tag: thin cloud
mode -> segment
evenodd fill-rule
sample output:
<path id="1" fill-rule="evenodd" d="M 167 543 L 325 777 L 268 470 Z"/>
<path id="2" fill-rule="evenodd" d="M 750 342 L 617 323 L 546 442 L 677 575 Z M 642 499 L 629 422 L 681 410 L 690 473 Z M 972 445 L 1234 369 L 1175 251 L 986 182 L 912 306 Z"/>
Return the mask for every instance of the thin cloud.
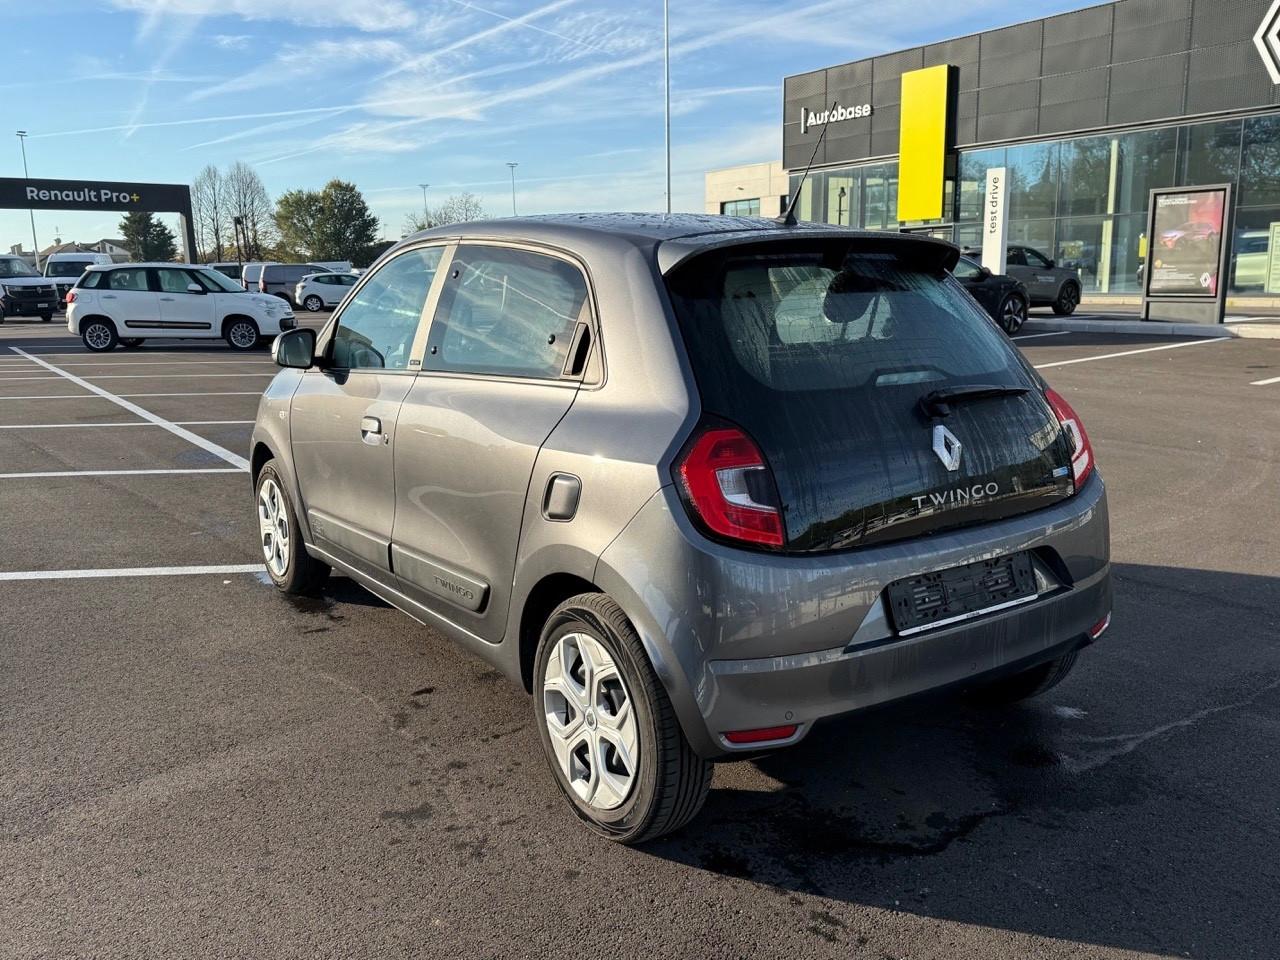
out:
<path id="1" fill-rule="evenodd" d="M 418 19 L 411 5 L 400 0 L 357 0 L 351 3 L 317 4 L 311 0 L 163 0 L 109 0 L 115 8 L 143 13 L 146 22 L 159 22 L 167 17 L 184 16 L 237 16 L 245 20 L 283 20 L 309 26 L 317 24 L 317 16 L 322 16 L 325 24 L 332 26 L 347 26 L 369 32 L 401 30 L 413 27 Z"/>

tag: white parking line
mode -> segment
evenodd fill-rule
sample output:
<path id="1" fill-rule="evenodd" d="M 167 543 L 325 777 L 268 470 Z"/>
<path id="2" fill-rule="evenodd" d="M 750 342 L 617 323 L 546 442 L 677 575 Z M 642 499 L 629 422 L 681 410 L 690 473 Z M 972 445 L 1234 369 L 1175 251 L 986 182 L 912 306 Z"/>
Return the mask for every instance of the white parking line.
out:
<path id="1" fill-rule="evenodd" d="M 244 471 L 248 471 L 250 464 L 246 459 L 204 438 L 110 392 L 75 375 L 62 370 L 55 366 L 25 353 L 21 348 L 11 347 L 11 350 L 34 361 L 52 372 L 57 373 L 76 385 L 116 404 L 142 418 L 158 425 L 193 444 Z"/>
<path id="2" fill-rule="evenodd" d="M 1262 386 L 1280 383 L 1280 377 L 1273 378 L 1250 382 L 1252 385 Z"/>
<path id="3" fill-rule="evenodd" d="M 1234 338 L 1222 337 L 1221 338 L 1203 339 L 1119 352 L 1036 365 L 1034 369 L 1044 369 L 1140 354 L 1227 341 Z"/>
<path id="4" fill-rule="evenodd" d="M 37 424 L 22 424 L 0 425 L 0 430 L 49 429 L 76 428 L 139 427 L 152 427 L 157 425 L 144 421 L 130 421 L 126 422 L 61 423 Z"/>
<path id="5" fill-rule="evenodd" d="M 262 391 L 232 391 L 230 392 L 196 392 L 174 393 L 138 393 L 120 394 L 116 396 L 126 398 L 165 397 L 193 397 L 216 396 L 249 396 L 262 397 Z"/>
<path id="6" fill-rule="evenodd" d="M 1056 331 L 1025 335 L 1014 336 L 1010 338 L 1015 341 L 1048 337 L 1052 337 L 1068 335 L 1074 331 Z"/>
<path id="7" fill-rule="evenodd" d="M 255 420 L 209 420 L 205 421 L 174 421 L 178 425 L 186 426 L 195 425 L 246 425 L 255 423 Z"/>
<path id="8" fill-rule="evenodd" d="M 51 399 L 96 399 L 93 394 L 87 393 L 74 395 L 50 395 L 28 396 L 0 396 L 0 401 L 13 400 L 25 401 Z"/>
<path id="9" fill-rule="evenodd" d="M 170 378 L 193 379 L 239 377 L 273 377 L 276 373 L 215 373 L 211 374 L 175 372 L 171 375 L 162 373 L 148 374 L 107 374 L 103 375 L 95 374 L 84 374 L 85 379 L 157 379 Z"/>
<path id="10" fill-rule="evenodd" d="M 246 471 L 233 467 L 224 468 L 171 468 L 65 471 L 51 471 L 0 473 L 0 479 L 21 479 L 67 477 L 82 477 L 148 475 L 211 474 L 238 474 Z"/>
<path id="11" fill-rule="evenodd" d="M 37 571 L 0 571 L 0 581 L 64 580 L 70 579 L 158 577 L 163 576 L 249 574 L 265 572 L 263 564 L 229 564 L 220 565 L 118 568 Z"/>

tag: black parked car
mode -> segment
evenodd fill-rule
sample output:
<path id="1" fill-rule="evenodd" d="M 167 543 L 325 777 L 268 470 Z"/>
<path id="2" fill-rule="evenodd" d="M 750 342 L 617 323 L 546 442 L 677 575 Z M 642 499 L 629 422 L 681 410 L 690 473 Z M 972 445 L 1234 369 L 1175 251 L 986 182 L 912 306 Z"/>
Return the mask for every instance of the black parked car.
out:
<path id="1" fill-rule="evenodd" d="M 994 274 L 987 268 L 968 256 L 961 256 L 952 274 L 1009 335 L 1016 333 L 1026 321 L 1029 302 L 1029 296 L 1023 283 L 1011 276 Z"/>

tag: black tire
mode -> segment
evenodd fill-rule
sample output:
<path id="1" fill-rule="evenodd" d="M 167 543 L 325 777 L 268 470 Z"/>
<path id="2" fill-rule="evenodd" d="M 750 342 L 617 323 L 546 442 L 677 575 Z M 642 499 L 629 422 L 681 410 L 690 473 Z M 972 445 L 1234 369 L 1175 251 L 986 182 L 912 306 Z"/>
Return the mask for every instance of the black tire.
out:
<path id="1" fill-rule="evenodd" d="M 115 325 L 109 319 L 98 317 L 93 317 L 84 321 L 81 325 L 81 333 L 82 341 L 87 349 L 93 352 L 108 352 L 116 348 L 119 340 Z"/>
<path id="2" fill-rule="evenodd" d="M 224 339 L 233 350 L 240 351 L 250 351 L 256 348 L 261 340 L 259 329 L 255 322 L 246 317 L 232 317 L 224 321 L 223 330 Z"/>
<path id="3" fill-rule="evenodd" d="M 1060 658 L 974 688 L 970 692 L 974 699 L 990 705 L 1009 705 L 1042 694 L 1059 684 L 1070 672 L 1076 663 L 1078 652 L 1072 652 Z"/>
<path id="4" fill-rule="evenodd" d="M 303 544 L 295 512 L 286 484 L 277 471 L 273 459 L 264 465 L 258 476 L 254 492 L 255 511 L 261 523 L 264 516 L 263 496 L 269 480 L 278 492 L 281 514 L 287 526 L 287 546 L 282 552 L 287 562 L 280 573 L 267 562 L 266 569 L 276 587 L 287 595 L 314 596 L 321 591 L 330 573 L 330 566 L 310 556 Z M 266 557 L 265 533 L 260 533 L 260 544 Z"/>
<path id="5" fill-rule="evenodd" d="M 1003 330 L 1010 335 L 1016 334 L 1023 326 L 1027 318 L 1027 302 L 1020 294 L 1010 293 L 1002 300 L 997 317 L 997 321 Z"/>
<path id="6" fill-rule="evenodd" d="M 118 341 L 122 347 L 129 349 L 135 349 L 139 347 L 145 342 L 145 338 L 129 337 L 131 338 L 122 338 Z"/>
<path id="7" fill-rule="evenodd" d="M 1061 287 L 1057 298 L 1052 305 L 1052 310 L 1056 316 L 1069 316 L 1074 313 L 1081 300 L 1081 293 L 1079 285 L 1073 281 L 1069 281 Z"/>
<path id="8" fill-rule="evenodd" d="M 303 307 L 310 312 L 319 312 L 323 310 L 324 304 L 322 298 L 313 294 L 304 298 L 303 303 Z"/>
<path id="9" fill-rule="evenodd" d="M 44 313 L 40 315 L 40 321 L 44 323 L 48 323 L 52 321 L 53 317 L 53 313 Z"/>
<path id="10" fill-rule="evenodd" d="M 665 690 L 654 671 L 640 638 L 619 606 L 605 594 L 582 594 L 565 601 L 552 612 L 542 630 L 534 666 L 534 716 L 552 775 L 577 815 L 594 831 L 623 845 L 644 842 L 680 829 L 696 816 L 703 805 L 710 788 L 713 766 L 694 752 L 685 738 Z M 593 808 L 577 796 L 561 768 L 552 746 L 543 689 L 548 663 L 558 641 L 568 633 L 584 633 L 600 644 L 614 661 L 630 699 L 636 721 L 639 759 L 630 792 L 620 805 L 608 811 Z"/>

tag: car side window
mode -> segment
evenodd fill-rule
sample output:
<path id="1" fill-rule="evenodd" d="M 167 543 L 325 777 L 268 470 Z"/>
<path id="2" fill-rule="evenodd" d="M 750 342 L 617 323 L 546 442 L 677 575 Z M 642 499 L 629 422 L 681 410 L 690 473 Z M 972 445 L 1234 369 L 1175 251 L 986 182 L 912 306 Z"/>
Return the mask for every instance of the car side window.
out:
<path id="1" fill-rule="evenodd" d="M 105 274 L 100 271 L 91 271 L 85 273 L 80 279 L 76 285 L 83 289 L 91 289 L 98 288 Z"/>
<path id="2" fill-rule="evenodd" d="M 556 257 L 523 250 L 477 245 L 459 245 L 431 327 L 428 356 L 424 362 L 425 370 L 535 378 L 560 378 L 566 358 L 577 323 L 586 319 L 588 293 L 585 278 L 577 266 Z"/>
<path id="3" fill-rule="evenodd" d="M 981 267 L 976 262 L 961 256 L 952 274 L 958 279 L 970 281 L 978 280 L 981 276 Z"/>
<path id="4" fill-rule="evenodd" d="M 1026 266 L 1027 263 L 1023 248 L 1017 247 L 1012 247 L 1008 249 L 1007 264 L 1013 266 Z"/>
<path id="5" fill-rule="evenodd" d="M 165 293 L 173 293 L 188 294 L 187 286 L 194 281 L 191 275 L 186 271 L 175 269 L 162 269 L 157 270 L 160 290 Z"/>
<path id="6" fill-rule="evenodd" d="M 119 269 L 110 272 L 109 289 L 123 291 L 148 291 L 147 269 L 143 268 L 134 268 L 132 269 Z"/>
<path id="7" fill-rule="evenodd" d="M 1035 268 L 1048 269 L 1050 266 L 1049 260 L 1036 251 L 1027 248 L 1024 252 L 1027 264 Z"/>
<path id="8" fill-rule="evenodd" d="M 430 288 L 442 255 L 442 247 L 436 246 L 406 251 L 383 265 L 346 304 L 338 317 L 330 352 L 331 364 L 336 368 L 402 370 L 408 367 L 409 356 Z"/>

